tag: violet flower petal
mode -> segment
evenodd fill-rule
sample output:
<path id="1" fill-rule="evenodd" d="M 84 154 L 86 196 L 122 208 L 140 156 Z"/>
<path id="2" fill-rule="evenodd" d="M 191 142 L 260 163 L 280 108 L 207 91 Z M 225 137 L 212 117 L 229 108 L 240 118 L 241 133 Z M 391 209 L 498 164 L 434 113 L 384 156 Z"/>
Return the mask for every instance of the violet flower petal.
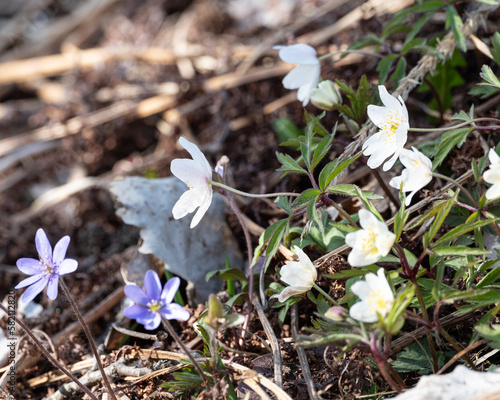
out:
<path id="1" fill-rule="evenodd" d="M 52 248 L 48 239 L 43 229 L 39 228 L 37 231 L 35 239 L 35 242 L 38 253 L 40 257 L 44 261 L 52 261 Z"/>
<path id="2" fill-rule="evenodd" d="M 190 317 L 190 312 L 183 308 L 183 307 L 176 303 L 172 303 L 161 309 L 162 310 L 162 314 L 167 320 L 174 319 L 183 321 L 187 321 Z"/>
<path id="3" fill-rule="evenodd" d="M 54 265 L 56 266 L 63 262 L 65 258 L 66 252 L 70 242 L 70 237 L 66 235 L 58 241 L 54 248 L 53 256 L 52 257 Z"/>
<path id="4" fill-rule="evenodd" d="M 162 289 L 160 280 L 157 273 L 152 270 L 148 270 L 145 275 L 144 280 L 144 290 L 149 299 L 159 301 Z"/>
<path id="5" fill-rule="evenodd" d="M 63 275 L 74 272 L 77 268 L 78 267 L 78 263 L 76 260 L 72 259 L 64 259 L 59 266 L 58 271 L 58 275 Z"/>
<path id="6" fill-rule="evenodd" d="M 161 294 L 161 299 L 164 303 L 165 304 L 170 304 L 174 298 L 175 295 L 180 285 L 180 278 L 176 277 L 172 277 L 174 278 L 169 279 L 166 283 Z"/>
<path id="7" fill-rule="evenodd" d="M 32 258 L 21 258 L 17 260 L 16 265 L 19 270 L 25 274 L 30 275 L 32 275 L 41 273 L 42 267 L 41 269 L 40 261 Z"/>
<path id="8" fill-rule="evenodd" d="M 15 288 L 15 289 L 19 289 L 30 285 L 37 282 L 38 281 L 43 278 L 44 275 L 41 272 L 40 274 L 34 275 L 27 278 L 21 281 Z"/>
<path id="9" fill-rule="evenodd" d="M 23 294 L 21 298 L 22 303 L 27 303 L 33 300 L 45 287 L 47 283 L 47 279 L 40 279 L 40 280 L 28 287 Z"/>
<path id="10" fill-rule="evenodd" d="M 57 274 L 53 274 L 48 280 L 47 291 L 46 293 L 50 300 L 55 300 L 57 297 L 58 291 L 58 287 L 59 275 Z"/>
<path id="11" fill-rule="evenodd" d="M 124 289 L 125 295 L 135 303 L 136 303 L 145 307 L 147 306 L 147 305 L 150 301 L 150 299 L 146 294 L 143 289 L 136 285 L 127 285 Z"/>
<path id="12" fill-rule="evenodd" d="M 136 304 L 134 304 L 123 311 L 124 316 L 131 319 L 138 319 L 147 317 L 148 311 L 149 310 Z"/>

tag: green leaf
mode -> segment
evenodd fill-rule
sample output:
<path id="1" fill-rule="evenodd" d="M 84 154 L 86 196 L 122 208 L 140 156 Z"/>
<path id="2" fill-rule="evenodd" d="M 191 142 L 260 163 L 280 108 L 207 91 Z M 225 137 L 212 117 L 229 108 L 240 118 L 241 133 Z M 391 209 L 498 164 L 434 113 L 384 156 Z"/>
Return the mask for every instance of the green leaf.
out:
<path id="1" fill-rule="evenodd" d="M 314 203 L 316 199 L 321 193 L 321 191 L 317 189 L 307 189 L 307 190 L 303 192 L 300 196 L 295 199 L 292 204 L 293 207 L 301 207 L 310 202 L 314 199 Z"/>
<path id="2" fill-rule="evenodd" d="M 300 129 L 297 126 L 291 119 L 287 118 L 279 118 L 273 122 L 273 129 L 277 132 L 280 142 L 284 142 L 293 139 L 298 139 L 299 137 L 304 135 L 304 132 Z M 297 147 L 294 148 L 297 149 Z"/>
<path id="3" fill-rule="evenodd" d="M 490 326 L 486 324 L 483 324 L 475 326 L 475 330 L 483 337 L 492 341 L 488 345 L 493 348 L 500 349 L 500 325 L 497 324 L 490 327 Z"/>
<path id="4" fill-rule="evenodd" d="M 298 164 L 297 161 L 287 154 L 276 152 L 276 154 L 278 161 L 283 165 L 276 171 L 287 172 L 303 173 L 307 174 L 307 171 Z"/>
<path id="5" fill-rule="evenodd" d="M 341 172 L 348 168 L 350 164 L 357 160 L 362 153 L 360 152 L 353 157 L 346 159 L 339 163 L 339 161 L 335 160 L 326 165 L 320 173 L 318 182 L 321 190 L 324 191 L 328 188 L 328 186 L 334 178 L 338 176 Z"/>
<path id="6" fill-rule="evenodd" d="M 435 11 L 441 8 L 446 5 L 446 3 L 442 1 L 438 0 L 433 0 L 435 1 L 426 1 L 416 5 L 413 10 L 414 12 L 419 13 L 423 13 L 431 11 Z M 430 13 L 431 17 L 434 14 Z"/>
<path id="7" fill-rule="evenodd" d="M 306 213 L 309 220 L 312 221 L 319 231 L 322 232 L 324 231 L 324 228 L 318 213 L 317 210 L 315 202 L 310 202 L 306 210 Z"/>
<path id="8" fill-rule="evenodd" d="M 368 46 L 377 45 L 383 44 L 383 40 L 377 36 L 373 34 L 368 34 L 368 35 L 361 39 L 355 42 L 348 47 L 348 50 L 352 50 L 361 49 Z"/>
<path id="9" fill-rule="evenodd" d="M 496 282 L 500 277 L 500 267 L 496 267 L 489 272 L 476 286 L 478 288 L 482 288 Z"/>
<path id="10" fill-rule="evenodd" d="M 324 137 L 321 141 L 316 147 L 314 151 L 312 160 L 311 165 L 311 170 L 315 170 L 314 169 L 323 158 L 330 151 L 332 140 L 333 142 L 334 135 L 329 135 Z"/>
<path id="11" fill-rule="evenodd" d="M 293 212 L 291 206 L 291 198 L 290 198 L 286 196 L 280 196 L 275 199 L 274 204 L 278 207 L 285 211 L 289 214 L 293 214 Z"/>
<path id="12" fill-rule="evenodd" d="M 396 214 L 395 216 L 394 225 L 394 232 L 396 236 L 396 241 L 395 239 L 396 244 L 398 242 L 401 235 L 403 229 L 407 221 L 409 216 L 409 212 L 406 211 L 405 203 L 404 198 L 404 193 L 400 191 L 400 204 L 401 204 L 400 208 Z"/>
<path id="13" fill-rule="evenodd" d="M 270 241 L 273 237 L 278 236 L 280 241 L 285 230 L 289 223 L 289 219 L 285 219 L 277 221 L 270 226 L 263 232 L 259 238 L 259 244 L 254 251 L 254 255 L 252 263 L 255 264 L 257 260 L 261 255 L 262 251 Z M 276 252 L 279 246 L 279 240 L 277 246 L 274 242 L 275 250 L 272 256 Z M 268 250 L 266 253 L 270 258 L 270 252 L 268 248 Z"/>
<path id="14" fill-rule="evenodd" d="M 500 217 L 495 219 L 481 220 L 476 222 L 462 225 L 452 229 L 440 238 L 434 243 L 434 246 L 437 247 L 441 246 L 447 242 L 465 234 L 466 233 L 476 229 L 478 229 L 500 220 Z"/>
<path id="15" fill-rule="evenodd" d="M 393 81 L 399 84 L 399 83 L 406 75 L 406 67 L 407 63 L 405 58 L 401 57 L 398 62 L 396 66 L 396 68 L 394 72 L 389 79 L 389 81 Z"/>
<path id="16" fill-rule="evenodd" d="M 417 38 L 407 42 L 405 42 L 405 44 L 401 50 L 401 54 L 403 55 L 411 51 L 413 51 L 413 48 L 422 46 L 426 43 L 426 39 L 421 38 Z"/>
<path id="17" fill-rule="evenodd" d="M 360 277 L 365 275 L 371 271 L 364 269 L 353 269 L 351 270 L 344 270 L 340 272 L 328 275 L 326 275 L 327 278 L 335 280 L 340 280 L 349 279 L 355 277 Z"/>
<path id="18" fill-rule="evenodd" d="M 432 167 L 432 170 L 434 170 L 439 166 L 449 153 L 455 146 L 460 147 L 466 139 L 469 133 L 473 131 L 475 127 L 471 126 L 473 127 L 468 127 L 456 129 L 450 131 L 443 134 L 442 139 L 440 144 L 436 155 L 435 155 Z"/>
<path id="19" fill-rule="evenodd" d="M 457 10 L 450 4 L 446 9 L 446 28 L 449 28 L 451 26 L 453 33 L 455 41 L 459 49 L 464 52 L 466 51 L 466 46 L 464 34 L 461 30 L 463 26 L 462 20 L 458 14 Z"/>
<path id="20" fill-rule="evenodd" d="M 459 256 L 478 255 L 482 255 L 489 254 L 490 251 L 477 248 L 472 248 L 465 246 L 446 246 L 442 247 L 436 247 L 431 250 L 438 256 Z"/>
<path id="21" fill-rule="evenodd" d="M 449 213 L 453 205 L 455 204 L 458 197 L 458 190 L 453 197 L 447 200 L 447 201 L 443 207 L 441 207 L 437 214 L 435 219 L 430 228 L 429 231 L 424 234 L 423 240 L 424 244 L 424 248 L 428 248 L 431 242 L 439 230 L 444 221 L 446 217 Z M 436 248 L 439 245 L 435 244 Z"/>
<path id="22" fill-rule="evenodd" d="M 381 60 L 380 60 L 376 69 L 379 73 L 379 81 L 382 86 L 386 81 L 393 63 L 399 56 L 398 54 L 389 54 L 391 55 L 386 56 Z"/>
<path id="23" fill-rule="evenodd" d="M 500 65 L 500 36 L 499 32 L 495 32 L 492 42 L 493 47 L 494 48 L 490 49 L 493 56 L 498 65 L 499 63 Z M 496 1 L 498 0 L 494 0 L 492 1 Z"/>
<path id="24" fill-rule="evenodd" d="M 326 191 L 329 193 L 342 195 L 347 196 L 351 196 L 353 197 L 358 195 L 358 190 L 361 190 L 356 185 L 352 184 L 341 184 L 337 185 L 328 187 Z M 365 198 L 371 200 L 376 200 L 384 198 L 369 191 L 361 191 Z"/>
<path id="25" fill-rule="evenodd" d="M 270 258 L 274 257 L 278 249 L 282 239 L 283 235 L 289 226 L 289 219 L 285 219 L 277 222 L 273 225 L 277 224 L 276 228 L 269 240 L 268 246 L 266 250 L 266 257 Z"/>
<path id="26" fill-rule="evenodd" d="M 420 18 L 417 22 L 412 25 L 411 29 L 406 37 L 404 44 L 405 46 L 410 42 L 412 41 L 415 36 L 419 33 L 422 28 L 429 20 L 433 15 L 433 13 L 429 13 Z"/>
<path id="27" fill-rule="evenodd" d="M 485 64 L 483 64 L 482 69 L 480 75 L 486 82 L 484 83 L 479 83 L 480 86 L 487 86 L 485 85 L 491 86 L 497 89 L 500 89 L 500 81 L 496 75 L 495 75 L 490 67 Z"/>
<path id="28" fill-rule="evenodd" d="M 376 216 L 380 221 L 384 221 L 380 214 L 376 208 L 367 198 L 363 192 L 356 186 L 355 185 L 356 194 L 360 199 L 364 205 L 366 209 Z"/>

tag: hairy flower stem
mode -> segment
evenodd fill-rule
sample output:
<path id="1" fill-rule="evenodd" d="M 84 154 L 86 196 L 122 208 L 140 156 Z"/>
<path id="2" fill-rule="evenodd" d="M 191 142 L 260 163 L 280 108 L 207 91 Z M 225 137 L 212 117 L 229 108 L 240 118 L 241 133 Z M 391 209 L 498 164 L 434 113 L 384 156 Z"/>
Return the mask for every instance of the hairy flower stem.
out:
<path id="1" fill-rule="evenodd" d="M 386 381 L 397 393 L 400 393 L 404 390 L 398 385 L 389 372 L 387 368 L 387 359 L 383 353 L 380 350 L 377 345 L 376 336 L 373 332 L 369 342 L 370 349 L 376 362 L 383 377 Z"/>
<path id="2" fill-rule="evenodd" d="M 313 287 L 319 292 L 334 305 L 338 306 L 338 303 L 327 293 L 320 287 L 315 283 L 313 283 Z"/>
<path id="3" fill-rule="evenodd" d="M 84 385 L 69 371 L 56 359 L 49 352 L 36 337 L 32 331 L 20 320 L 14 315 L 14 319 L 17 324 L 23 329 L 33 342 L 40 350 L 45 357 L 57 368 L 70 378 L 76 385 L 93 400 L 98 400 L 98 398 Z M 7 315 L 9 310 L 0 302 L 0 307 Z"/>
<path id="4" fill-rule="evenodd" d="M 415 293 L 416 293 L 424 320 L 428 322 L 429 326 L 431 324 L 429 318 L 425 304 L 419 285 L 415 276 L 411 281 L 415 288 Z M 435 373 L 438 371 L 439 367 L 437 355 L 429 328 L 426 326 L 426 336 L 429 346 L 433 363 L 433 372 Z"/>
<path id="5" fill-rule="evenodd" d="M 326 193 L 321 196 L 321 200 L 325 206 L 326 205 L 333 206 L 340 214 L 341 215 L 355 228 L 359 229 L 359 227 L 357 224 L 347 212 L 334 201 L 331 199 L 329 197 Z"/>
<path id="6" fill-rule="evenodd" d="M 455 180 L 444 175 L 434 172 L 432 174 L 433 176 L 447 181 L 457 186 L 469 199 L 475 206 L 476 208 L 480 208 L 478 204 L 472 196 L 465 188 L 465 187 Z"/>
<path id="7" fill-rule="evenodd" d="M 177 344 L 189 359 L 193 365 L 200 377 L 203 381 L 204 385 L 209 392 L 211 389 L 208 380 L 202 370 L 200 366 L 194 358 L 190 351 L 184 344 L 173 328 L 169 321 L 161 314 L 162 321 L 164 325 L 168 332 L 172 337 Z"/>
<path id="8" fill-rule="evenodd" d="M 500 123 L 500 120 L 495 118 L 489 118 L 483 117 L 481 118 L 476 118 L 459 124 L 446 127 L 442 128 L 409 128 L 409 131 L 418 132 L 443 132 L 448 131 L 466 126 L 475 123 L 475 122 L 492 121 L 499 123 Z"/>
<path id="9" fill-rule="evenodd" d="M 96 346 L 90 331 L 81 314 L 75 301 L 64 281 L 62 277 L 59 277 L 59 283 L 71 305 L 87 337 L 99 369 L 105 386 L 110 395 L 113 400 L 117 400 L 108 378 L 105 372 Z"/>
<path id="10" fill-rule="evenodd" d="M 253 194 L 245 192 L 238 190 L 219 182 L 215 181 L 208 181 L 209 184 L 222 188 L 226 190 L 242 196 L 256 198 L 264 198 L 284 196 L 298 197 L 300 194 L 296 193 L 286 192 L 282 192 L 267 194 Z"/>
<path id="11" fill-rule="evenodd" d="M 376 179 L 379 184 L 390 200 L 394 205 L 398 210 L 401 206 L 399 202 L 395 197 L 392 192 L 389 188 L 376 169 L 371 169 L 370 167 L 370 170 L 373 175 Z"/>
<path id="12" fill-rule="evenodd" d="M 228 200 L 232 209 L 236 216 L 243 230 L 246 242 L 247 249 L 247 253 L 249 268 L 249 274 L 248 278 L 249 284 L 248 288 L 249 292 L 249 305 L 252 305 L 254 286 L 254 279 L 252 258 L 253 250 L 250 234 L 239 209 L 230 195 L 226 193 L 226 197 Z M 242 334 L 241 341 L 242 342 L 245 332 L 248 328 L 250 317 L 250 311 L 246 316 L 244 321 Z"/>

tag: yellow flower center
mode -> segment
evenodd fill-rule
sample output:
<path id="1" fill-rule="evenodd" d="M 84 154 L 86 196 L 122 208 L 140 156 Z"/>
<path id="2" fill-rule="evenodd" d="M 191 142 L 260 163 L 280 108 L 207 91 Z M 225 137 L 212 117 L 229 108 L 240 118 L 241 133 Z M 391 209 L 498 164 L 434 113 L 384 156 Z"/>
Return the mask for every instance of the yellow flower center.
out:
<path id="1" fill-rule="evenodd" d="M 374 231 L 372 226 L 371 226 L 366 229 L 365 228 L 366 233 L 361 242 L 361 247 L 365 253 L 369 254 L 370 255 L 374 255 L 378 253 L 378 250 L 376 246 L 376 234 Z"/>
<path id="2" fill-rule="evenodd" d="M 369 307 L 369 311 L 375 313 L 379 313 L 385 316 L 389 303 L 385 298 L 382 290 L 378 288 L 378 289 L 371 291 L 367 300 Z"/>
<path id="3" fill-rule="evenodd" d="M 384 141 L 386 145 L 396 144 L 396 132 L 399 126 L 403 121 L 403 120 L 399 112 L 394 112 L 396 111 L 389 110 L 381 126 L 381 130 L 382 128 L 381 134 L 385 136 Z"/>
<path id="4" fill-rule="evenodd" d="M 161 309 L 162 305 L 163 304 L 155 300 L 152 300 L 152 301 L 148 303 L 148 307 L 154 312 L 157 312 Z"/>

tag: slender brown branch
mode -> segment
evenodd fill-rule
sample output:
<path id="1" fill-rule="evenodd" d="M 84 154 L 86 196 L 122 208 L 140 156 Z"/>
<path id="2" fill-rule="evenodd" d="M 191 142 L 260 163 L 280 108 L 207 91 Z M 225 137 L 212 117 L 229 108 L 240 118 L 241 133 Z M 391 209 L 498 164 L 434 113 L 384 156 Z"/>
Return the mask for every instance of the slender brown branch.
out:
<path id="1" fill-rule="evenodd" d="M 40 350 L 44 355 L 55 367 L 59 369 L 73 381 L 85 393 L 93 400 L 98 400 L 96 396 L 85 386 L 69 371 L 58 361 L 53 357 L 50 353 L 41 343 L 36 337 L 30 329 L 20 320 L 14 315 L 13 317 L 16 323 L 18 323 L 25 332 Z M 0 302 L 0 308 L 8 315 L 10 315 L 6 307 Z"/>
<path id="2" fill-rule="evenodd" d="M 80 322 L 85 333 L 87 337 L 93 353 L 95 357 L 97 365 L 101 373 L 104 384 L 109 393 L 113 400 L 117 400 L 108 378 L 106 374 L 94 341 L 90 331 L 81 314 L 75 301 L 73 297 L 70 293 L 62 277 L 59 277 L 59 283 L 71 305 L 75 313 L 77 318 Z"/>

